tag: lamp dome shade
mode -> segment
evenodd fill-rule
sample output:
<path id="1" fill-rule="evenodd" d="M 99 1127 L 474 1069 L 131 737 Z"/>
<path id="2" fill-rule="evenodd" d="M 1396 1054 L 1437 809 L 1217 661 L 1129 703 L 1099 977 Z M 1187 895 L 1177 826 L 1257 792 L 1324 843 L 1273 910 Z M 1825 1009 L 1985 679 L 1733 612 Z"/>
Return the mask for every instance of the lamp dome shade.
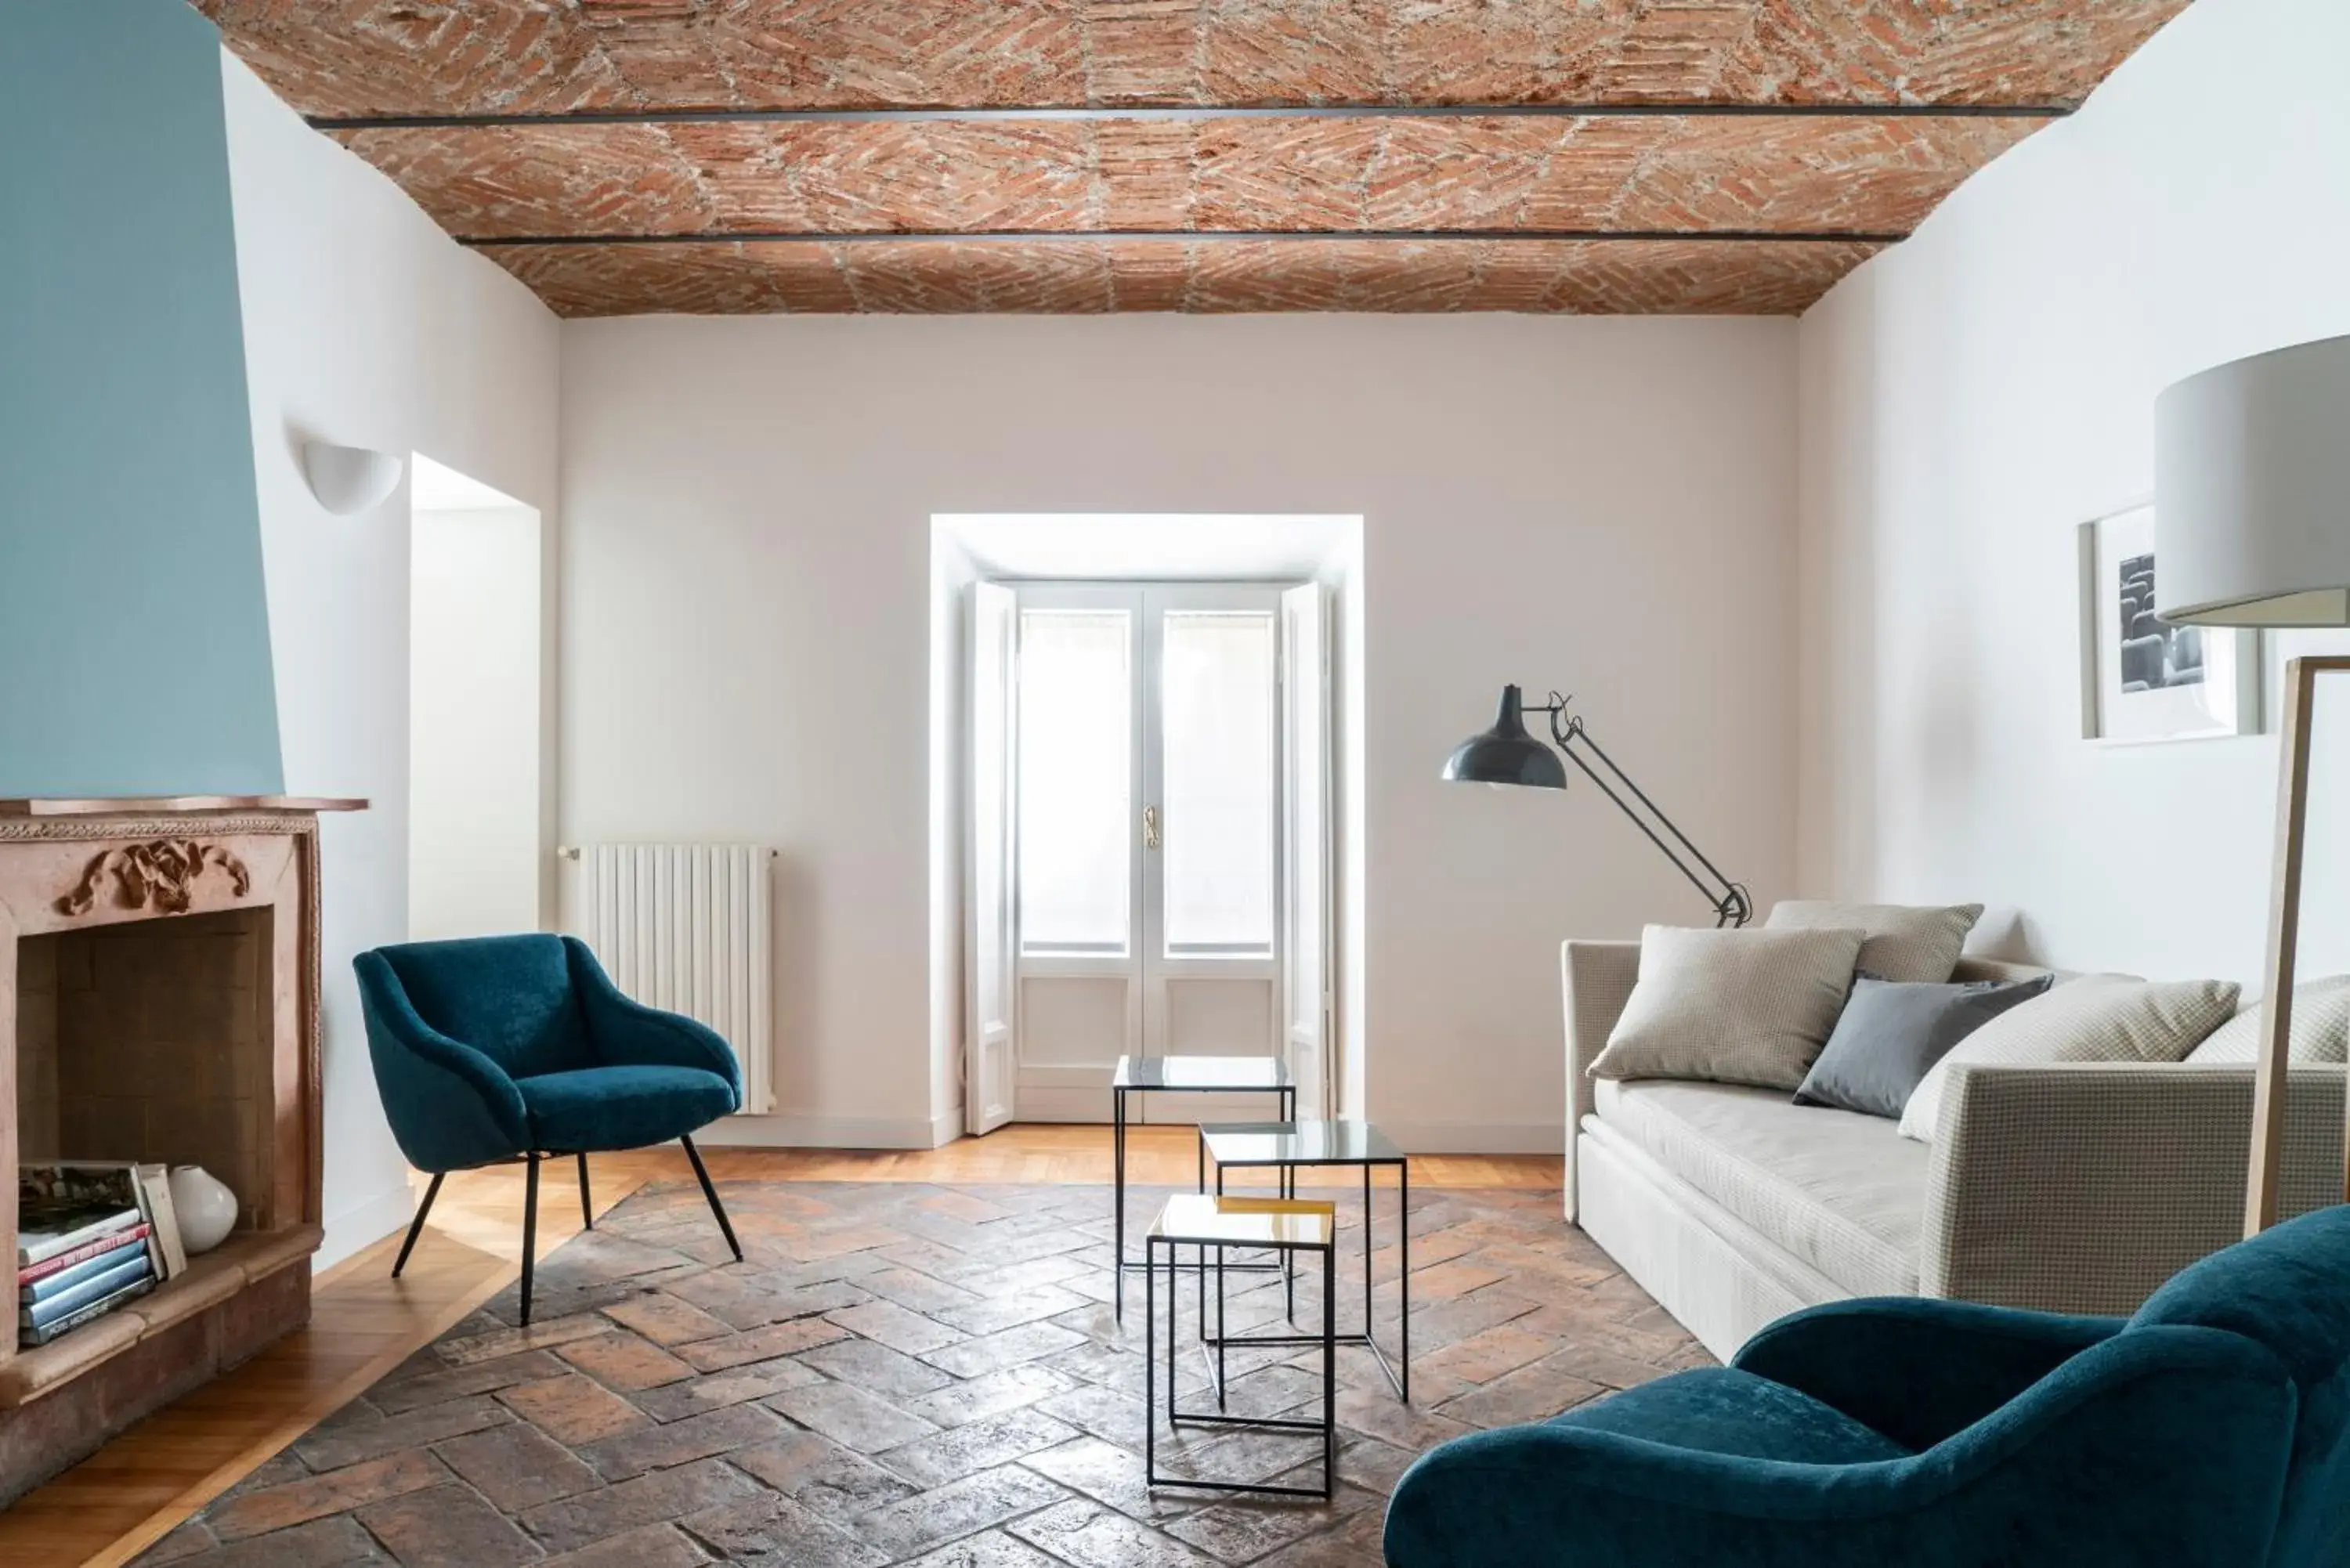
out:
<path id="1" fill-rule="evenodd" d="M 2350 336 L 2308 343 L 2226 363 L 2177 382 L 2157 400 L 2156 609 L 2161 619 L 2177 623 L 2251 627 L 2350 627 Z"/>
<path id="2" fill-rule="evenodd" d="M 336 515 L 348 515 L 371 509 L 390 497 L 399 483 L 404 466 L 402 459 L 396 454 L 318 441 L 306 441 L 301 449 L 306 478 L 314 495 L 327 511 Z"/>
<path id="3" fill-rule="evenodd" d="M 1523 715 L 1521 689 L 1515 684 L 1505 686 L 1492 727 L 1458 745 L 1443 766 L 1443 780 L 1564 789 L 1568 782 L 1558 753 L 1527 732 Z"/>

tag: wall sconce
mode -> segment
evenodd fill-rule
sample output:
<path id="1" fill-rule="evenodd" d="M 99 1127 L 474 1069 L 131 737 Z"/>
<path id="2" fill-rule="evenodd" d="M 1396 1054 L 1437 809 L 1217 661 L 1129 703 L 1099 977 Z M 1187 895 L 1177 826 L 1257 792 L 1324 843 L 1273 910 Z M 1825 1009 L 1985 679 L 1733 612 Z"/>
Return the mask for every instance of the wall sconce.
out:
<path id="1" fill-rule="evenodd" d="M 307 483 L 316 499 L 333 515 L 348 515 L 373 508 L 390 497 L 402 477 L 404 460 L 397 454 L 311 441 L 302 444 L 303 464 Z"/>

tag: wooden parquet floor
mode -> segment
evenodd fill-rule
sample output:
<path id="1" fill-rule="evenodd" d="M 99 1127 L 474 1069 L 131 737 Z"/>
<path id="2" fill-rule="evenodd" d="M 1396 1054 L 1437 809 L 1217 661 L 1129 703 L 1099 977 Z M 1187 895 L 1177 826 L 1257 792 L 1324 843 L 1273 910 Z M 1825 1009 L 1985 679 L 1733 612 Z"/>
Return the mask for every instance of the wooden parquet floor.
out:
<path id="1" fill-rule="evenodd" d="M 271 1563 L 622 1564 L 651 1568 L 723 1561 L 806 1568 L 1122 1568 L 1128 1564 L 1330 1568 L 1377 1564 L 1384 1497 L 1418 1451 L 1451 1435 L 1543 1417 L 1705 1355 L 1557 1213 L 1555 1189 L 1413 1189 L 1414 1405 L 1401 1405 L 1365 1352 L 1338 1354 L 1339 1488 L 1329 1504 L 1251 1501 L 1143 1488 L 1142 1303 L 1133 1278 L 1123 1322 L 1113 1314 L 1108 1189 L 1093 1186 L 749 1180 L 720 1178 L 748 1259 L 734 1263 L 691 1180 L 650 1182 L 541 1263 L 536 1323 L 521 1329 L 515 1291 L 503 1289 L 138 1559 L 220 1568 Z M 1264 1431 L 1170 1429 L 1160 1424 L 1160 1463 L 1174 1472 L 1303 1484 L 1319 1475 L 1319 1438 Z M 1309 1416 L 1320 1409 L 1320 1351 L 1272 1345 L 1230 1355 L 1229 1407 L 1234 1414 Z M 1395 1189 L 1382 1186 L 1374 1207 L 1371 1312 L 1391 1345 L 1399 1298 Z M 1284 1315 L 1279 1275 L 1232 1275 L 1228 1310 L 1233 1332 L 1274 1328 Z M 1360 1201 L 1336 1192 L 1341 1261 L 1363 1257 Z M 1197 1345 L 1184 1344 L 1176 1372 L 1188 1403 L 1211 1399 Z M 1361 1320 L 1360 1262 L 1336 1275 L 1338 1321 Z M 1315 1270 L 1298 1283 L 1299 1322 L 1319 1316 Z M 1135 1191 L 1138 1218 L 1156 1209 L 1158 1190 Z M 1195 1334 L 1189 1269 L 1183 1329 Z"/>
<path id="2" fill-rule="evenodd" d="M 441 1335 L 512 1284 L 519 1260 L 520 1171 L 502 1169 L 452 1177 L 402 1281 L 388 1279 L 395 1237 L 359 1253 L 319 1280 L 311 1325 L 250 1363 L 161 1412 L 0 1515 L 0 1559 L 16 1568 L 124 1563 Z M 1096 1127 L 1016 1127 L 928 1152 L 707 1149 L 713 1176 L 726 1184 L 812 1181 L 1048 1184 L 1107 1182 L 1110 1165 L 1107 1129 Z M 1494 1188 L 1547 1194 L 1540 1206 L 1555 1214 L 1556 1158 L 1433 1156 L 1414 1159 L 1415 1187 Z M 691 1182 L 683 1156 L 673 1148 L 595 1158 L 593 1192 L 601 1214 L 649 1182 Z M 1194 1155 L 1189 1128 L 1138 1128 L 1131 1153 L 1137 1182 L 1188 1180 Z M 541 1258 L 579 1231 L 565 1180 L 552 1179 L 542 1205 Z M 1415 1267 L 1435 1262 L 1415 1251 Z"/>

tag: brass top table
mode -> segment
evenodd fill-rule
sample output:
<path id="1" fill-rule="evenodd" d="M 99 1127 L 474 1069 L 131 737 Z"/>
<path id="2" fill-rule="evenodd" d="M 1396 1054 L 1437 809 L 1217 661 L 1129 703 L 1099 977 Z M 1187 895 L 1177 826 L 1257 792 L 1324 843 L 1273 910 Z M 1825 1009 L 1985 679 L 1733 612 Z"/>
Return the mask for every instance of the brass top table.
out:
<path id="1" fill-rule="evenodd" d="M 1336 1422 L 1335 1210 L 1324 1201 L 1179 1194 L 1170 1198 L 1146 1233 L 1144 1267 L 1146 1277 L 1146 1483 L 1150 1486 L 1330 1500 L 1335 1489 L 1336 1448 Z M 1323 1282 L 1322 1365 L 1322 1411 L 1318 1421 L 1289 1417 L 1251 1417 L 1222 1414 L 1222 1348 L 1213 1369 L 1220 1409 L 1215 1413 L 1180 1409 L 1175 1376 L 1179 1269 L 1177 1249 L 1186 1246 L 1217 1250 L 1218 1314 L 1222 1315 L 1222 1252 L 1228 1248 L 1322 1254 Z M 1321 1439 L 1323 1465 L 1320 1487 L 1162 1476 L 1157 1467 L 1157 1264 L 1163 1247 L 1168 1281 L 1167 1417 L 1170 1428 L 1191 1425 L 1317 1434 Z M 1204 1269 L 1198 1301 L 1203 1337 L 1208 1310 Z"/>

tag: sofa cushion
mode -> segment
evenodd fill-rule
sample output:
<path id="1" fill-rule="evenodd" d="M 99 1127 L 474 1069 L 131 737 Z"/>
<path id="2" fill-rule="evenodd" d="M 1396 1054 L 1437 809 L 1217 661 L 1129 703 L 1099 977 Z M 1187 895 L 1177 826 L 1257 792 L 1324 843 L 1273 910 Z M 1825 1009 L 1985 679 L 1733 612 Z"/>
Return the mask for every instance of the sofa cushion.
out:
<path id="1" fill-rule="evenodd" d="M 1601 1083 L 1596 1114 L 1610 1128 L 1773 1243 L 1855 1294 L 1916 1294 L 1929 1148 L 1903 1138 L 1891 1120 L 1845 1110 L 1797 1106 L 1775 1091 L 1723 1085 L 1667 1082 Z"/>
<path id="2" fill-rule="evenodd" d="M 1784 899 L 1773 906 L 1764 923 L 1767 929 L 1855 929 L 1863 931 L 1865 939 L 1856 967 L 1893 982 L 1941 983 L 1950 981 L 1966 938 L 1983 911 L 1981 904 L 1933 907 Z"/>
<path id="3" fill-rule="evenodd" d="M 545 1074 L 515 1080 L 529 1116 L 534 1143 L 540 1148 L 561 1152 L 621 1150 L 652 1146 L 692 1132 L 736 1109 L 735 1088 L 717 1074 L 696 1068 L 630 1064 Z"/>
<path id="4" fill-rule="evenodd" d="M 1794 1090 L 1826 1040 L 1848 991 L 1862 938 L 1857 930 L 1698 929 L 1651 925 L 1644 928 L 1637 981 L 1602 1053 L 1587 1070 L 1592 1077 L 1690 1079 Z"/>
<path id="5" fill-rule="evenodd" d="M 2309 981 L 2294 988 L 2287 1056 L 2292 1064 L 2342 1064 L 2345 1060 L 2345 1044 L 2350 1042 L 2350 975 L 2336 975 Z M 2257 1062 L 2263 1024 L 2262 1001 L 2246 1002 L 2234 1018 L 2218 1029 L 2192 1052 L 2187 1060 L 2198 1064 Z"/>
<path id="6" fill-rule="evenodd" d="M 1905 1137 L 1930 1143 L 1936 1135 L 1943 1093 L 1953 1071 L 1961 1065 L 2035 1065 L 2081 1062 L 2173 1063 L 2180 1061 L 2234 1012 L 2240 987 L 2216 980 L 2157 983 L 2115 975 L 2089 975 L 2053 988 L 1988 1022 L 1942 1058 L 1915 1090 L 1901 1116 L 1900 1130 Z"/>
<path id="7" fill-rule="evenodd" d="M 1845 1108 L 1898 1120 L 1913 1091 L 1939 1059 L 1991 1019 L 2048 989 L 2054 978 L 2045 974 L 2012 983 L 1983 982 L 1943 984 L 1887 981 L 1864 972 L 1856 976 L 1852 992 L 1827 1044 L 1794 1095 L 1798 1104 Z"/>

